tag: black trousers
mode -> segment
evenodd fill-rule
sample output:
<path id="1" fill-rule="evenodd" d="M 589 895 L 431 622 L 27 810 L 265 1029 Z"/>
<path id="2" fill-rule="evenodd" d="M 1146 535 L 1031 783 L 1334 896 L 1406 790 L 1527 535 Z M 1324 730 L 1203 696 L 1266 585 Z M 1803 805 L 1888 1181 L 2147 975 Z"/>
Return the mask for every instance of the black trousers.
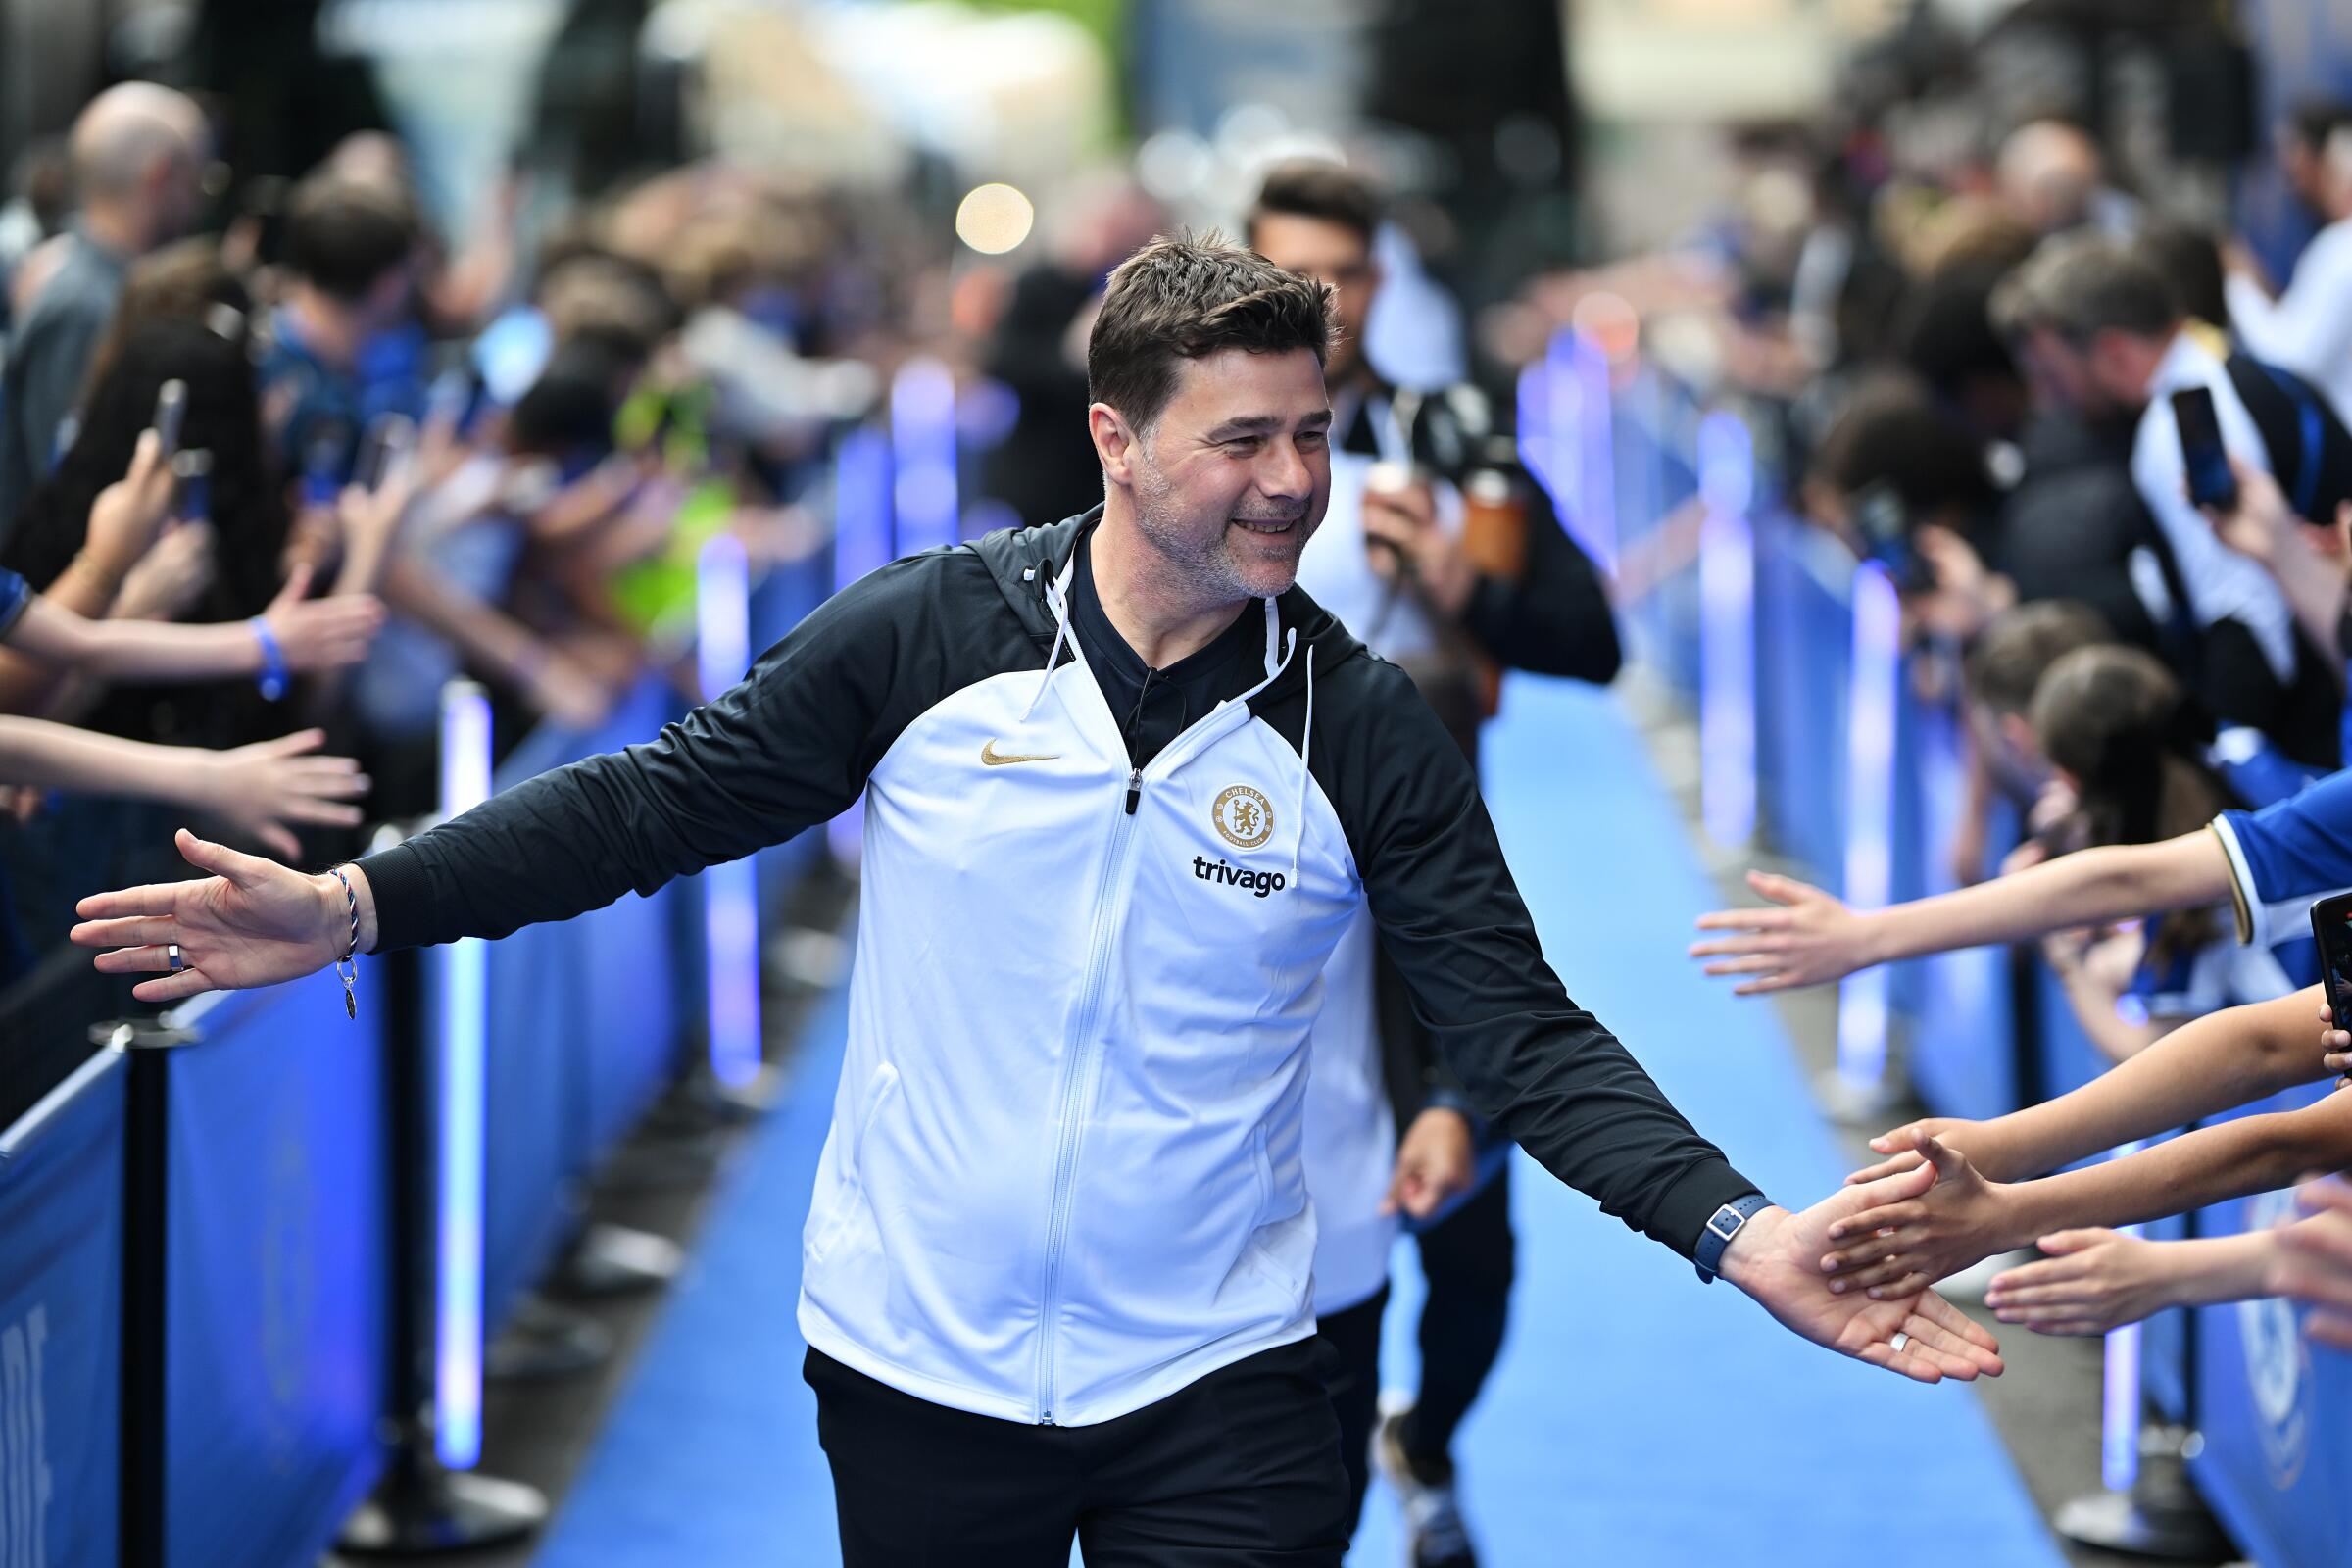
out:
<path id="1" fill-rule="evenodd" d="M 1415 1472 L 1432 1482 L 1451 1477 L 1450 1442 L 1498 1358 L 1507 1324 L 1508 1298 L 1515 1272 L 1515 1241 L 1509 1223 L 1509 1163 L 1507 1159 L 1485 1187 L 1440 1224 L 1416 1237 L 1428 1289 L 1418 1328 L 1422 1379 L 1415 1404 L 1403 1424 L 1400 1441 Z"/>
<path id="2" fill-rule="evenodd" d="M 1339 1429 L 1340 1452 L 1348 1483 L 1348 1520 L 1350 1536 L 1359 1518 L 1369 1477 L 1371 1438 L 1378 1418 L 1379 1359 L 1382 1321 L 1391 1292 L 1386 1283 L 1375 1296 L 1351 1307 L 1319 1317 L 1318 1332 L 1335 1355 L 1328 1390 Z"/>
<path id="3" fill-rule="evenodd" d="M 844 1568 L 1066 1568 L 1074 1536 L 1090 1568 L 1339 1568 L 1347 1545 L 1347 1486 L 1327 1386 L 1333 1355 L 1313 1338 L 1239 1361 L 1142 1410 L 1090 1427 L 1032 1426 L 942 1407 L 893 1389 L 811 1349 L 803 1372 L 817 1396 L 819 1437 L 834 1475 Z"/>

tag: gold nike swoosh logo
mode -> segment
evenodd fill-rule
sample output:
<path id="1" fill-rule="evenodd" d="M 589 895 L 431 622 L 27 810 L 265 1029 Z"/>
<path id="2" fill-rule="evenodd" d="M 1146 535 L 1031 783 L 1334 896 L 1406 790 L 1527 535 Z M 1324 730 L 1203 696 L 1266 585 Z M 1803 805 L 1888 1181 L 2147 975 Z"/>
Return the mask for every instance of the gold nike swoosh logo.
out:
<path id="1" fill-rule="evenodd" d="M 992 739 L 982 748 L 981 759 L 986 765 L 996 766 L 1026 762 L 1059 760 L 1059 754 L 1006 754 L 996 751 L 996 742 Z"/>

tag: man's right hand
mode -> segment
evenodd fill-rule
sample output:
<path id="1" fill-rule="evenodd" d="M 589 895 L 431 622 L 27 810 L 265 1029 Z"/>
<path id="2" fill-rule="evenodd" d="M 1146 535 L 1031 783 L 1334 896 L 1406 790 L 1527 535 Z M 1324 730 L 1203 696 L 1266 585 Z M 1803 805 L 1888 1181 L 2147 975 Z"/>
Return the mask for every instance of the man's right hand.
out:
<path id="1" fill-rule="evenodd" d="M 74 944 L 103 950 L 93 961 L 101 972 L 158 974 L 134 987 L 133 996 L 147 1003 L 172 1003 L 213 990 L 260 988 L 308 975 L 337 962 L 349 944 L 351 923 L 342 884 L 331 874 L 307 877 L 277 862 L 202 840 L 183 828 L 174 841 L 188 863 L 212 874 L 200 880 L 141 886 L 81 899 L 76 910 L 84 920 L 69 933 Z M 169 973 L 166 944 L 179 945 L 185 969 Z M 355 888 L 367 902 L 363 880 L 355 870 Z M 365 921 L 361 950 L 371 945 Z"/>
<path id="2" fill-rule="evenodd" d="M 1701 914 L 1696 923 L 1700 929 L 1742 933 L 1693 944 L 1689 951 L 1691 957 L 1716 959 L 1705 966 L 1705 974 L 1751 976 L 1734 989 L 1737 995 L 1754 995 L 1831 982 L 1878 961 L 1869 949 L 1867 919 L 1823 890 L 1788 877 L 1752 870 L 1746 875 L 1750 888 L 1779 907 L 1727 910 Z"/>

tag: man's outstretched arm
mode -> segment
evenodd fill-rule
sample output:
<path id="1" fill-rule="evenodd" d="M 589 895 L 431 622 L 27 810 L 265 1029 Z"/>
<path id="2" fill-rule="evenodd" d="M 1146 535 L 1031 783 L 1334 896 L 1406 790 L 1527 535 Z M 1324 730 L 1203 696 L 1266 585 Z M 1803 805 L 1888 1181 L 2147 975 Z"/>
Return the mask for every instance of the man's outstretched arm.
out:
<path id="1" fill-rule="evenodd" d="M 1684 1255 L 1693 1256 L 1713 1215 L 1760 1192 L 1683 1117 L 1619 1041 L 1569 998 L 1546 964 L 1465 761 L 1423 704 L 1377 702 L 1380 721 L 1337 727 L 1339 756 L 1318 750 L 1319 776 L 1340 806 L 1383 943 L 1406 982 L 1417 1010 L 1481 1111 L 1565 1183 L 1598 1200 L 1603 1209 Z M 1848 1188 L 1802 1214 L 1764 1206 L 1734 1235 L 1716 1269 L 1794 1332 L 1830 1348 L 1925 1382 L 1999 1373 L 1995 1340 L 1927 1291 L 1882 1301 L 1832 1294 L 1818 1267 L 1832 1223 L 1876 1204 L 1905 1201 L 1925 1190 L 1932 1172 L 1895 1175 L 1859 1205 Z"/>
<path id="2" fill-rule="evenodd" d="M 905 649 L 923 623 L 924 597 L 940 558 L 914 559 L 877 572 L 826 604 L 765 656 L 742 684 L 664 728 L 658 739 L 542 774 L 410 841 L 319 878 L 182 836 L 181 854 L 209 878 L 104 893 L 81 901 L 74 942 L 104 950 L 97 966 L 110 972 L 165 974 L 134 989 L 141 1001 L 169 1003 L 212 989 L 272 984 L 314 971 L 342 956 L 352 932 L 345 881 L 362 904 L 362 953 L 506 934 L 529 923 L 564 919 L 784 839 L 849 806 L 908 710 L 926 703 L 920 678 L 906 679 Z M 179 945 L 187 970 L 169 975 L 165 944 Z"/>

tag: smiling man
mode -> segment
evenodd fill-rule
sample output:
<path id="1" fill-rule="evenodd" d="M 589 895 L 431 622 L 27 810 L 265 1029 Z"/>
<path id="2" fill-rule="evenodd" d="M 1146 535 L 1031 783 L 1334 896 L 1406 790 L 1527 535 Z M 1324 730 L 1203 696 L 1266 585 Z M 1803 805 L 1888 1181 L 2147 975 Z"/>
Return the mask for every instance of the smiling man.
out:
<path id="1" fill-rule="evenodd" d="M 346 956 L 558 920 L 783 839 L 865 797 L 863 893 L 845 1064 L 807 1230 L 799 1313 L 849 1568 L 1063 1565 L 1075 1536 L 1091 1568 L 1340 1564 L 1348 1493 L 1310 1303 L 1314 1227 L 1301 1173 L 1299 1112 L 1325 959 L 1364 900 L 1435 1036 L 1485 1114 L 1608 1211 L 1738 1285 L 1799 1335 L 1923 1381 L 1999 1370 L 1990 1338 L 1929 1294 L 1875 1303 L 1833 1297 L 1814 1268 L 1836 1218 L 1925 1190 L 1913 1173 L 1791 1215 L 1766 1204 L 1546 968 L 1461 754 L 1409 685 L 1291 584 L 1328 497 L 1328 290 L 1217 241 L 1158 240 L 1114 272 L 1091 344 L 1091 430 L 1106 482 L 1102 505 L 1077 518 L 900 561 L 835 597 L 727 693 L 645 744 L 540 776 L 401 846 L 317 878 L 182 836 L 205 880 L 93 896 L 74 934 L 110 972 L 172 971 L 137 988 L 150 1002 L 290 979 Z"/>

